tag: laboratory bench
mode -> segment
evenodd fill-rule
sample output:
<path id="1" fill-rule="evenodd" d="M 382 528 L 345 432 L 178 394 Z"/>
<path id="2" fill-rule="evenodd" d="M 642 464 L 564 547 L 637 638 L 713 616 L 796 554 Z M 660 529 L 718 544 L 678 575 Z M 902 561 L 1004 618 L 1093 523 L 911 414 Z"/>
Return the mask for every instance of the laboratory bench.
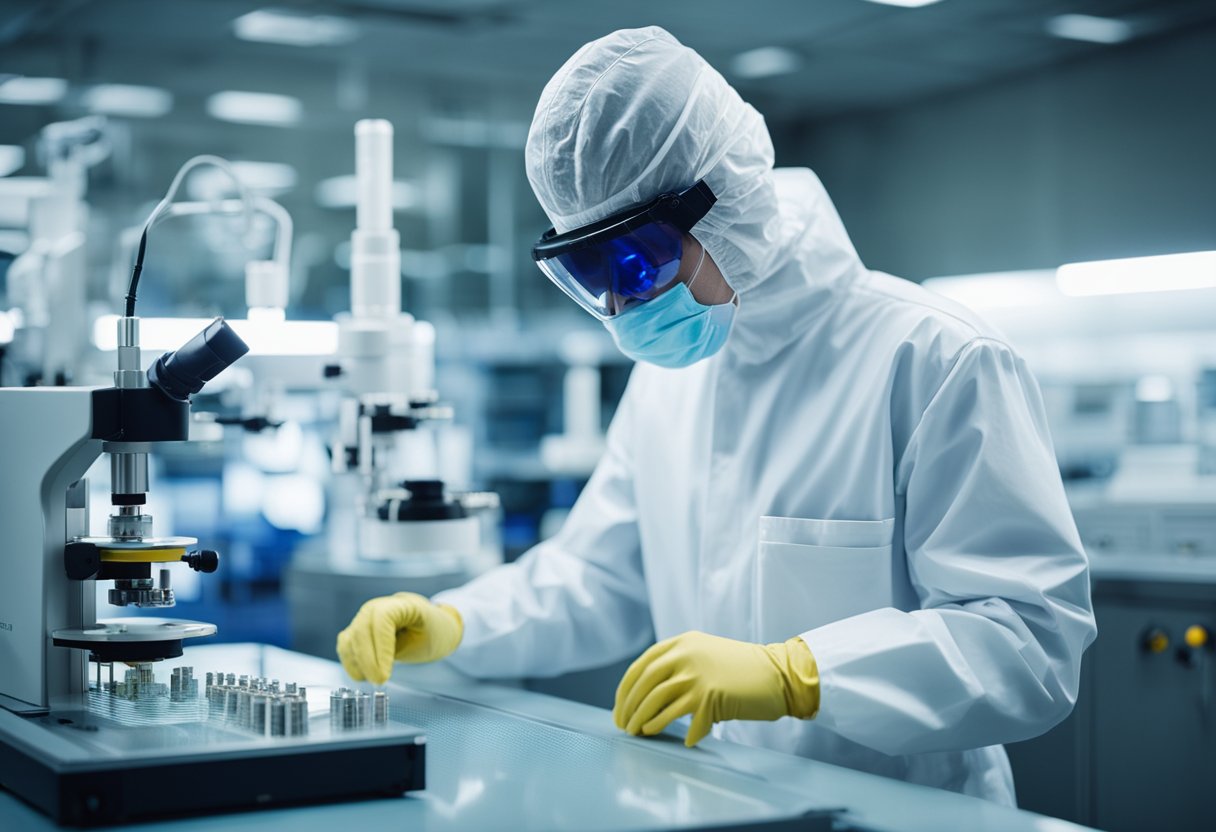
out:
<path id="1" fill-rule="evenodd" d="M 630 738 L 614 727 L 609 711 L 525 690 L 471 680 L 446 666 L 398 667 L 387 689 L 392 719 L 422 728 L 426 737 L 426 789 L 400 797 L 186 817 L 107 828 L 159 832 L 262 832 L 273 829 L 426 830 L 659 830 L 684 829 L 831 830 L 1066 832 L 1084 827 L 962 796 L 761 749 L 709 739 L 688 750 L 674 731 L 653 739 Z M 207 668 L 237 663 L 257 665 L 263 676 L 307 681 L 309 694 L 349 684 L 337 663 L 268 646 L 247 644 L 196 647 L 171 663 Z M 0 790 L 0 828 L 6 832 L 36 832 L 58 828 L 50 820 L 9 793 Z"/>

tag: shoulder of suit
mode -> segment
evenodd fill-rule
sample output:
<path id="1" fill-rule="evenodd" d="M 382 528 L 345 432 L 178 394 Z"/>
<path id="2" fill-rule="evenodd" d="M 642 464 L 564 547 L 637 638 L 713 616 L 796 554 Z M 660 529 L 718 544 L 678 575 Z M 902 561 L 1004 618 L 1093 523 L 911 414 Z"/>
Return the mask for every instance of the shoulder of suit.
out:
<path id="1" fill-rule="evenodd" d="M 878 272 L 870 272 L 851 287 L 850 300 L 872 320 L 871 327 L 877 337 L 921 345 L 926 352 L 937 353 L 944 360 L 951 360 L 971 345 L 986 345 L 1011 352 L 1015 351 L 1001 332 L 972 310 L 950 299 L 932 292 L 913 282 Z"/>

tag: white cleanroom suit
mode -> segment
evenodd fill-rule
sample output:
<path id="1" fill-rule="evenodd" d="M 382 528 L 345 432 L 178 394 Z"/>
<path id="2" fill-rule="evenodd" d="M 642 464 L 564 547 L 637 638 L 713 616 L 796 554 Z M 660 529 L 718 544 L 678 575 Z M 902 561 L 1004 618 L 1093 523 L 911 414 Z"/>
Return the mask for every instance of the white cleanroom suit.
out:
<path id="1" fill-rule="evenodd" d="M 810 170 L 772 170 L 773 151 L 763 121 L 710 66 L 659 28 L 619 32 L 583 47 L 547 85 L 526 148 L 529 180 L 559 232 L 704 178 L 719 200 L 693 231 L 740 297 L 736 325 L 721 353 L 681 371 L 638 364 L 609 431 L 607 451 L 561 532 L 521 558 L 435 600 L 457 608 L 464 619 L 464 641 L 450 661 L 478 677 L 550 675 L 631 657 L 652 641 L 695 629 L 748 642 L 774 642 L 800 634 L 819 665 L 821 695 L 817 719 L 722 723 L 718 736 L 1012 804 L 1010 768 L 1000 744 L 1039 735 L 1068 714 L 1076 698 L 1082 652 L 1094 637 L 1087 564 L 1063 491 L 1037 386 L 1021 359 L 999 335 L 970 313 L 905 281 L 864 268 L 822 186 Z"/>

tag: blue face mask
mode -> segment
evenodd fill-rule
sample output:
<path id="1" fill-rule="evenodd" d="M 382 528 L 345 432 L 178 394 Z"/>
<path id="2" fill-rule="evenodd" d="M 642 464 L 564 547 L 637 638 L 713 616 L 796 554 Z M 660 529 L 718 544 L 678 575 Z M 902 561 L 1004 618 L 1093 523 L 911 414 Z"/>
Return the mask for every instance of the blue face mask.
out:
<path id="1" fill-rule="evenodd" d="M 716 305 L 704 305 L 695 300 L 688 286 L 681 283 L 650 301 L 638 305 L 604 322 L 620 350 L 630 358 L 669 368 L 685 367 L 716 354 L 725 343 L 730 333 L 737 307 L 733 301 Z"/>

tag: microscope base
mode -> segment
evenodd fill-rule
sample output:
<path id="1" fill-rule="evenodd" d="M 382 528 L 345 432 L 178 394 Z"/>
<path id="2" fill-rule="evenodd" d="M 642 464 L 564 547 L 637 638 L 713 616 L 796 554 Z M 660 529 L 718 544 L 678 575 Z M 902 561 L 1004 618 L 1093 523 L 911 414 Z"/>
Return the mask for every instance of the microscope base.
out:
<path id="1" fill-rule="evenodd" d="M 163 817 L 233 811 L 295 804 L 394 796 L 425 787 L 425 741 L 421 731 L 389 717 L 386 724 L 346 730 L 330 727 L 329 688 L 310 684 L 307 733 L 267 737 L 208 715 L 208 699 L 163 701 L 115 699 L 107 714 L 97 703 L 108 701 L 96 691 L 63 705 L 54 702 L 48 714 L 24 717 L 0 708 L 0 784 L 59 823 L 72 826 L 94 826 Z M 249 667 L 227 661 L 225 669 L 250 675 L 287 675 L 283 669 L 252 661 Z M 164 663 L 164 674 L 173 665 L 190 663 L 188 658 Z M 274 651 L 282 657 L 293 657 L 286 651 Z"/>

